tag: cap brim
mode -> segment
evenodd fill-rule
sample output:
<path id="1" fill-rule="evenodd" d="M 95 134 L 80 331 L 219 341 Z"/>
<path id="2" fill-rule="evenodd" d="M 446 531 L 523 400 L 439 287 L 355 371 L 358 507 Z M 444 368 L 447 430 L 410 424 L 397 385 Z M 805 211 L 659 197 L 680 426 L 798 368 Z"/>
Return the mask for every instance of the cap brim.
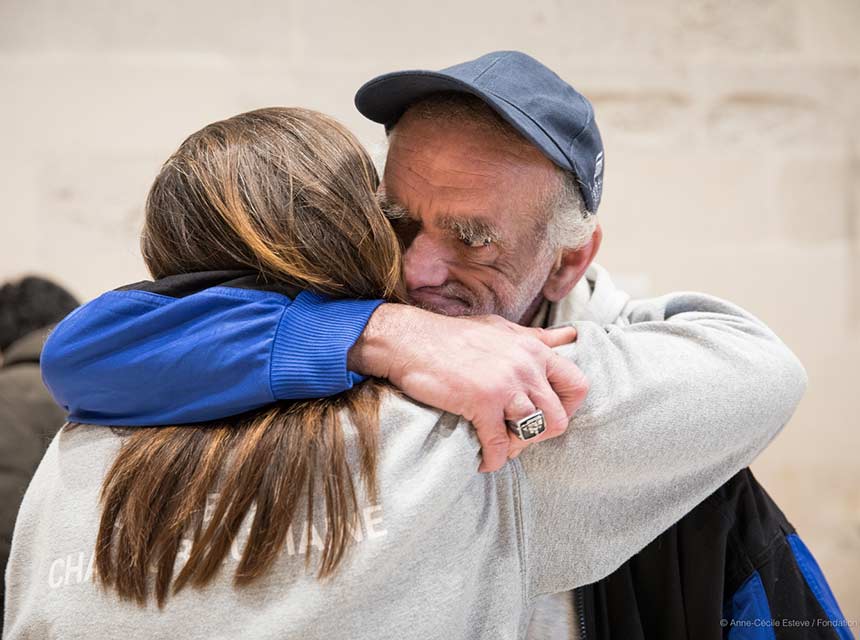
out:
<path id="1" fill-rule="evenodd" d="M 472 94 L 486 100 L 486 96 L 474 87 L 463 81 L 443 73 L 432 71 L 413 70 L 389 73 L 371 80 L 359 88 L 355 96 L 355 104 L 360 113 L 369 119 L 391 127 L 413 103 L 438 92 L 453 91 Z"/>
<path id="2" fill-rule="evenodd" d="M 389 73 L 371 80 L 359 88 L 355 96 L 355 104 L 360 113 L 371 120 L 385 125 L 387 129 L 394 125 L 408 108 L 417 101 L 436 93 L 450 91 L 472 94 L 482 100 L 518 131 L 542 150 L 551 160 L 564 169 L 574 171 L 568 159 L 552 138 L 545 133 L 534 121 L 513 105 L 464 81 L 441 72 L 416 70 Z"/>

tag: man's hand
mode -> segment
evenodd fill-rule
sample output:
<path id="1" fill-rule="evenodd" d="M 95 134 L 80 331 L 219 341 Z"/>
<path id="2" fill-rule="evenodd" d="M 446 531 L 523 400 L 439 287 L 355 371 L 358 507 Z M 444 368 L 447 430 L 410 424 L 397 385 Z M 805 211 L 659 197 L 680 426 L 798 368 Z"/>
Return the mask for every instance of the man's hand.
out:
<path id="1" fill-rule="evenodd" d="M 566 430 L 569 420 L 587 395 L 588 385 L 581 371 L 571 362 L 557 355 L 551 348 L 573 341 L 577 335 L 574 327 L 547 330 L 523 327 L 496 316 L 461 318 L 447 317 L 404 305 L 384 304 L 373 315 L 364 332 L 349 353 L 348 368 L 361 374 L 385 378 L 415 400 L 464 417 L 474 424 L 482 447 L 481 471 L 495 471 L 501 468 L 509 457 L 516 457 L 527 445 L 558 436 Z M 505 419 L 516 420 L 533 413 L 537 409 L 543 410 L 546 421 L 546 432 L 527 441 L 521 441 L 506 428 Z"/>

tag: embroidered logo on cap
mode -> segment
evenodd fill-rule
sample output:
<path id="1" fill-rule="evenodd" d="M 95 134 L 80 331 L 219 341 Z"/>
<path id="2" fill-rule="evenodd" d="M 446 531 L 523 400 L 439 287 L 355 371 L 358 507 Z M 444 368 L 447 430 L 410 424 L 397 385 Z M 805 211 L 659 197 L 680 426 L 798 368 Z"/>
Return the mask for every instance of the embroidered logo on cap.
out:
<path id="1" fill-rule="evenodd" d="M 595 208 L 598 201 L 600 200 L 602 189 L 603 159 L 603 152 L 601 151 L 595 156 L 595 165 L 591 189 L 592 195 L 592 199 L 595 204 Z"/>

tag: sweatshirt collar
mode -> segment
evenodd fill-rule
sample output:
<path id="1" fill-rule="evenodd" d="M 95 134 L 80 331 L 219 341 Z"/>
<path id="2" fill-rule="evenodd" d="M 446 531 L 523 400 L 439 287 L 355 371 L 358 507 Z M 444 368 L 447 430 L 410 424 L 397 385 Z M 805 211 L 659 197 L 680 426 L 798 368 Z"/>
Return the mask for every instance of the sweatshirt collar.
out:
<path id="1" fill-rule="evenodd" d="M 611 324 L 616 322 L 630 298 L 628 294 L 616 288 L 607 270 L 596 263 L 592 263 L 568 295 L 557 303 L 551 303 L 545 300 L 536 314 L 531 326 L 541 326 L 548 327 L 575 321 L 589 321 L 601 324 Z"/>

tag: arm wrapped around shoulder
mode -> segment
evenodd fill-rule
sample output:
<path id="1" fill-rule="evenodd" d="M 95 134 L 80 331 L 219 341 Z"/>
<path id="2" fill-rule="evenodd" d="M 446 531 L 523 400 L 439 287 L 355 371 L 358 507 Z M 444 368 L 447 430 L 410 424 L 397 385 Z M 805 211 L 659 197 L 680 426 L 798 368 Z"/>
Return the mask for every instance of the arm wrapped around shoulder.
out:
<path id="1" fill-rule="evenodd" d="M 576 321 L 578 341 L 557 351 L 574 361 L 591 381 L 590 391 L 565 434 L 555 441 L 527 449 L 520 458 L 524 479 L 525 528 L 531 595 L 570 589 L 605 577 L 679 519 L 743 467 L 748 466 L 789 420 L 805 391 L 808 376 L 798 359 L 771 330 L 751 314 L 728 302 L 705 294 L 684 292 L 629 303 L 618 326 Z"/>

